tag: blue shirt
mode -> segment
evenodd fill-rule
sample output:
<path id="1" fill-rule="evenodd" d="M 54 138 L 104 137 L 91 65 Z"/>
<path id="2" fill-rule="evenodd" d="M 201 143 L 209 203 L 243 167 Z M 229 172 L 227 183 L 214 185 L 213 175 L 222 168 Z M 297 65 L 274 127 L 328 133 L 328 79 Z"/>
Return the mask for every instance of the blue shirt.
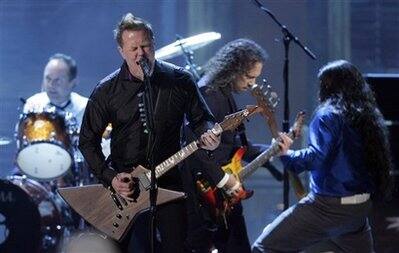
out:
<path id="1" fill-rule="evenodd" d="M 309 147 L 295 151 L 289 151 L 287 155 L 281 156 L 281 160 L 286 168 L 298 173 L 306 170 L 310 170 L 310 190 L 316 194 L 339 197 L 352 195 L 360 193 L 368 193 L 372 192 L 372 188 L 371 181 L 364 163 L 362 141 L 361 137 L 357 131 L 347 124 L 342 113 L 329 103 L 326 103 L 318 108 L 311 122 L 309 129 Z"/>

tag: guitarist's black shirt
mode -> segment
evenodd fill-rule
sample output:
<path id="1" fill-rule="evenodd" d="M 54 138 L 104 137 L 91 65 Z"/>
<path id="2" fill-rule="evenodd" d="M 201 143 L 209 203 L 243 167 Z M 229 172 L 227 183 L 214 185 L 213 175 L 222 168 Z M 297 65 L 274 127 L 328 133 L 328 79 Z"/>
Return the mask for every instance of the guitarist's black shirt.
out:
<path id="1" fill-rule="evenodd" d="M 253 143 L 247 140 L 245 134 L 245 129 L 244 125 L 242 125 L 233 131 L 224 131 L 221 136 L 221 142 L 217 149 L 212 152 L 212 160 L 206 159 L 198 153 L 193 154 L 188 160 L 187 162 L 192 169 L 196 170 L 196 168 L 205 173 L 205 177 L 209 179 L 216 185 L 219 181 L 215 180 L 218 176 L 221 166 L 230 162 L 232 157 L 240 146 L 246 146 L 247 149 L 243 158 L 247 162 L 251 161 L 268 148 L 269 145 Z M 198 84 L 201 93 L 218 123 L 226 116 L 239 110 L 238 109 L 229 84 L 224 87 L 214 87 L 213 83 L 208 83 L 207 76 L 204 76 Z M 264 166 L 270 170 L 273 176 L 279 179 L 281 176 L 280 172 L 278 171 L 268 162 Z M 188 134 L 190 139 L 190 134 Z"/>
<path id="2" fill-rule="evenodd" d="M 105 185 L 110 185 L 113 177 L 119 172 L 129 172 L 137 165 L 147 166 L 146 156 L 147 136 L 139 108 L 142 102 L 143 82 L 133 77 L 128 70 L 127 64 L 123 63 L 122 67 L 101 81 L 91 95 L 85 111 L 80 134 L 79 147 L 95 176 Z M 198 135 L 212 127 L 214 120 L 189 73 L 173 65 L 160 61 L 156 61 L 153 74 L 149 79 L 154 90 L 154 99 L 156 147 L 154 158 L 156 165 L 180 150 L 180 130 L 185 115 L 188 120 L 192 129 Z M 111 151 L 112 169 L 106 162 L 101 150 L 101 136 L 108 123 L 112 123 L 111 142 Z M 181 178 L 177 169 L 172 169 L 159 179 L 159 185 L 170 189 L 181 190 Z M 220 172 L 220 178 L 224 175 Z"/>

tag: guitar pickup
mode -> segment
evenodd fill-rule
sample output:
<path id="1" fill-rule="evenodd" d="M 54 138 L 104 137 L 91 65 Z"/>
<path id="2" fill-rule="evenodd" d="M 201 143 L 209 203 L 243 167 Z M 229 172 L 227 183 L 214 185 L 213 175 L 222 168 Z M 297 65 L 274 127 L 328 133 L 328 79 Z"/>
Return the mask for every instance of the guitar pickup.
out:
<path id="1" fill-rule="evenodd" d="M 116 206 L 122 211 L 123 209 L 123 207 L 121 203 L 117 197 L 115 193 L 111 193 L 111 197 Z"/>

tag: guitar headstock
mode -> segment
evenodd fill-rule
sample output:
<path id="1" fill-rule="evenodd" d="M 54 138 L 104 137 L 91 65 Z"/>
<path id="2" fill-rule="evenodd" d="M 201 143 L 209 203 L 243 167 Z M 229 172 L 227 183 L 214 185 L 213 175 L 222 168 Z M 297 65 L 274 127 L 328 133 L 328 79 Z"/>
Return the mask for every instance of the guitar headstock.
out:
<path id="1" fill-rule="evenodd" d="M 294 139 L 299 137 L 301 135 L 302 129 L 304 123 L 305 115 L 306 113 L 304 111 L 300 111 L 297 115 L 294 123 L 290 130 L 291 133 L 292 131 L 293 136 L 292 136 Z"/>
<path id="2" fill-rule="evenodd" d="M 222 130 L 223 131 L 229 130 L 233 130 L 239 126 L 244 120 L 256 113 L 261 111 L 261 110 L 258 106 L 252 105 L 247 105 L 245 109 L 225 116 L 223 121 L 222 122 L 218 124 L 221 128 L 221 129 L 220 133 L 216 133 L 216 134 L 220 134 Z"/>
<path id="3" fill-rule="evenodd" d="M 250 87 L 251 91 L 251 93 L 255 98 L 257 102 L 258 106 L 262 108 L 262 114 L 263 114 L 270 120 L 274 117 L 274 113 L 275 109 L 279 102 L 279 99 L 277 93 L 273 91 L 271 86 L 267 84 L 266 80 L 264 78 L 263 80 L 263 85 L 254 84 Z"/>

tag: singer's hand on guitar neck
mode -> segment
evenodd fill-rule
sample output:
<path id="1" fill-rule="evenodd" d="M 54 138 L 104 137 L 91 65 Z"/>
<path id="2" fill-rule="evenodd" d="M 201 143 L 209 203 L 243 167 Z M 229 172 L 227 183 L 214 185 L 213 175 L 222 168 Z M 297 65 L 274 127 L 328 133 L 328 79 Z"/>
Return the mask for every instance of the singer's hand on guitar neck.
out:
<path id="1" fill-rule="evenodd" d="M 112 186 L 115 191 L 122 196 L 128 199 L 130 199 L 130 198 L 134 192 L 134 182 L 131 174 L 123 172 L 122 173 L 118 173 L 112 180 Z"/>

